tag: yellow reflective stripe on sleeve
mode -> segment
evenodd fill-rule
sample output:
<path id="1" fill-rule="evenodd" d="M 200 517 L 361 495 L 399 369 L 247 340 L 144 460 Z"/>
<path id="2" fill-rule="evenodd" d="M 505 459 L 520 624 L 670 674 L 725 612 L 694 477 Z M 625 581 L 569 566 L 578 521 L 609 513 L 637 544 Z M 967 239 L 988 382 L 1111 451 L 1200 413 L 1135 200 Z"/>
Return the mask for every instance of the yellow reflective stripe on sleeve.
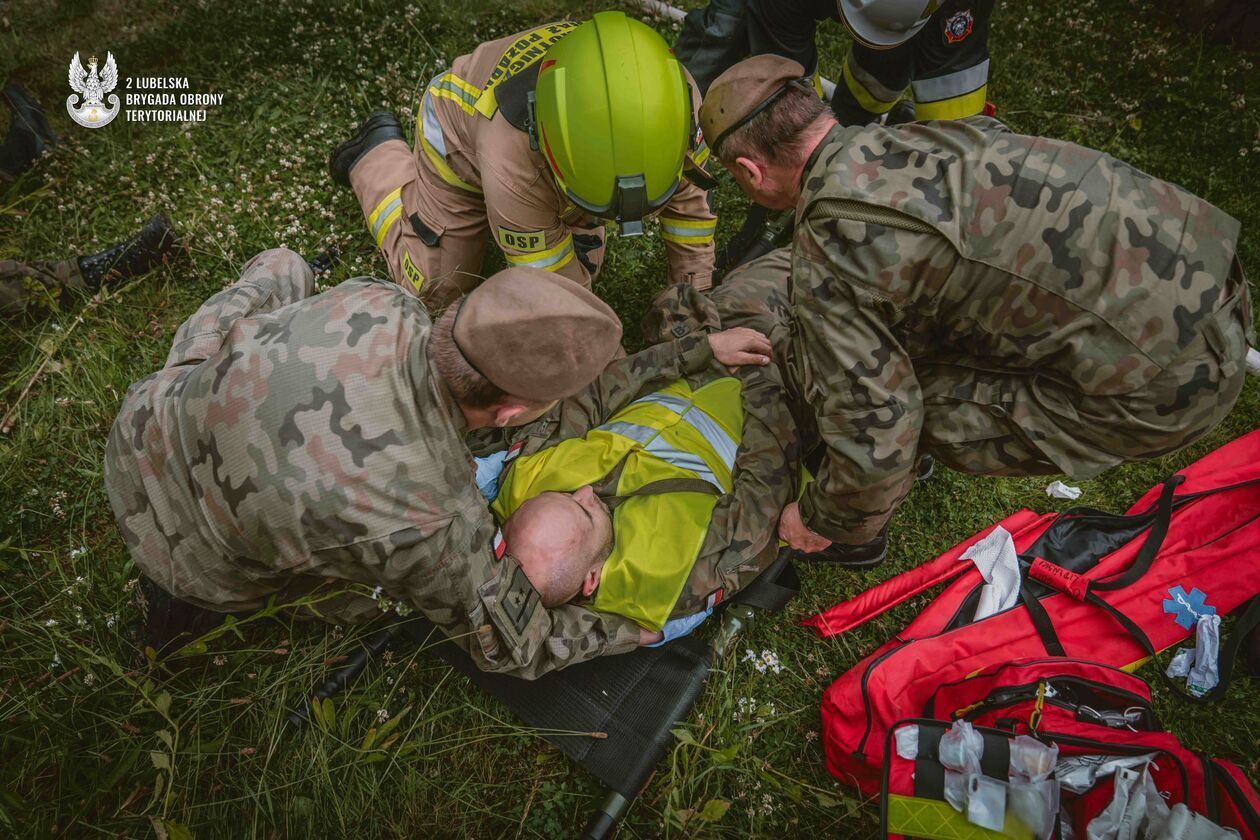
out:
<path id="1" fill-rule="evenodd" d="M 505 251 L 504 255 L 511 266 L 540 268 L 551 271 L 556 271 L 568 264 L 574 256 L 574 246 L 572 234 L 567 234 L 558 245 L 546 250 L 524 254 L 512 254 Z"/>
<path id="2" fill-rule="evenodd" d="M 915 104 L 915 121 L 940 120 L 955 120 L 982 113 L 987 97 L 987 84 L 965 95 L 937 101 Z"/>
<path id="3" fill-rule="evenodd" d="M 661 217 L 659 221 L 661 225 L 663 238 L 667 241 L 683 244 L 708 244 L 713 242 L 716 228 L 716 220 L 691 220 Z"/>
<path id="4" fill-rule="evenodd" d="M 691 153 L 692 162 L 698 167 L 702 168 L 710 156 L 711 152 L 702 136 L 700 142 L 696 149 Z"/>
<path id="5" fill-rule="evenodd" d="M 449 99 L 455 102 L 467 113 L 471 115 L 476 113 L 475 108 L 477 102 L 481 95 L 481 90 L 456 76 L 455 74 L 448 72 L 434 79 L 427 90 L 430 95 Z"/>
<path id="6" fill-rule="evenodd" d="M 891 110 L 898 100 L 885 101 L 877 99 L 856 78 L 851 70 L 848 56 L 846 56 L 842 69 L 843 80 L 848 89 L 862 108 L 870 113 L 881 114 Z"/>
<path id="7" fill-rule="evenodd" d="M 387 194 L 368 217 L 367 224 L 376 242 L 379 247 L 390 224 L 397 219 L 401 212 L 401 187 Z"/>

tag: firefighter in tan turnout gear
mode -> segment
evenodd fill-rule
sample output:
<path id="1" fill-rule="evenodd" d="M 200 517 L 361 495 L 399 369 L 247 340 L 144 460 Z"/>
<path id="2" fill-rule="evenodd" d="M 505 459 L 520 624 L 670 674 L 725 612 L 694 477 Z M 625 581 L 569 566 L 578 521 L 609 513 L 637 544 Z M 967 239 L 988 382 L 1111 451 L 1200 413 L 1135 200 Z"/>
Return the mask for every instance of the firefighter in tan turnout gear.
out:
<path id="1" fill-rule="evenodd" d="M 591 286 L 604 259 L 605 221 L 616 222 L 622 236 L 642 234 L 646 218 L 655 216 L 668 253 L 669 279 L 707 289 L 711 283 L 715 218 L 708 208 L 705 190 L 712 185 L 701 168 L 709 153 L 698 130 L 698 92 L 659 34 L 620 12 L 605 12 L 584 23 L 555 22 L 479 46 L 429 82 L 420 102 L 413 149 L 407 146 L 400 124 L 390 113 L 369 115 L 355 136 L 340 145 L 329 160 L 332 178 L 353 188 L 372 235 L 388 261 L 394 280 L 437 310 L 480 282 L 485 245 L 492 238 L 511 266 L 541 268 Z"/>

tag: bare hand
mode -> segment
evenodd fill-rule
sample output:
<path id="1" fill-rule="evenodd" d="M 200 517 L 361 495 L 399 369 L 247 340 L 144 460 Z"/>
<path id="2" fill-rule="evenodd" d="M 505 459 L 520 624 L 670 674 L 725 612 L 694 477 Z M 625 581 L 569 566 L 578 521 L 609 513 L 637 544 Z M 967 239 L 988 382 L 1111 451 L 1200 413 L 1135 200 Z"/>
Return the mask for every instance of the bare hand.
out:
<path id="1" fill-rule="evenodd" d="M 809 529 L 803 522 L 797 502 L 792 502 L 784 508 L 781 514 L 779 525 L 779 537 L 795 550 L 805 553 L 815 553 L 826 549 L 831 545 L 831 541 Z"/>
<path id="2" fill-rule="evenodd" d="M 771 345 L 769 339 L 760 332 L 747 328 L 732 328 L 709 335 L 709 340 L 714 357 L 719 363 L 731 369 L 745 365 L 767 365 L 770 361 Z"/>
<path id="3" fill-rule="evenodd" d="M 640 627 L 640 638 L 639 642 L 640 646 L 655 644 L 663 640 L 664 636 L 663 631 L 649 631 Z"/>

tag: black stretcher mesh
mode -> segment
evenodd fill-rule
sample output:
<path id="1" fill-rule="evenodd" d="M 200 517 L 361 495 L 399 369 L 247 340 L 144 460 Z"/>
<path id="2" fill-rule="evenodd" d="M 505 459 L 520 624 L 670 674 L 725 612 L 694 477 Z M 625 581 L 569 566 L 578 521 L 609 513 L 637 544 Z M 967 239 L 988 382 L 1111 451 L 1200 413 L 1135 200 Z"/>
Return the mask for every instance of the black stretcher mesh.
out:
<path id="1" fill-rule="evenodd" d="M 479 687 L 500 700 L 526 724 L 542 730 L 606 733 L 606 738 L 577 735 L 544 734 L 547 739 L 608 787 L 631 800 L 638 794 L 672 742 L 671 729 L 690 715 L 711 666 L 713 654 L 710 644 L 691 635 L 657 648 L 641 648 L 626 654 L 597 658 L 544 676 L 534 681 L 481 671 L 459 647 L 442 640 L 441 632 L 421 616 L 407 621 L 405 636 L 421 643 Z M 732 600 L 776 612 L 800 589 L 797 575 L 785 552 Z"/>
<path id="2" fill-rule="evenodd" d="M 543 736 L 608 787 L 630 799 L 636 796 L 670 745 L 673 723 L 686 719 L 699 694 L 709 670 L 712 654 L 708 644 L 689 636 L 656 649 L 642 648 L 626 654 L 599 658 L 529 681 L 479 670 L 467 654 L 449 642 L 438 643 L 429 650 L 496 698 L 528 725 L 544 730 L 607 733 L 606 738 L 577 735 L 547 734 Z M 416 639 L 420 626 L 409 628 L 408 635 Z M 435 640 L 441 636 L 428 624 Z"/>

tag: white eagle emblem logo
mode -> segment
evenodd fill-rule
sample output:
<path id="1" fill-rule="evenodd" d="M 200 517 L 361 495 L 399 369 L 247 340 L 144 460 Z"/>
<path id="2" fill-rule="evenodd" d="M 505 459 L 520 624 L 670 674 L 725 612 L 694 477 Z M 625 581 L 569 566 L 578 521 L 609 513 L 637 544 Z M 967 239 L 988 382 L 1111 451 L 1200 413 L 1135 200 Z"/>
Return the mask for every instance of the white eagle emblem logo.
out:
<path id="1" fill-rule="evenodd" d="M 69 68 L 69 85 L 74 92 L 67 99 L 67 110 L 72 119 L 80 125 L 89 128 L 99 128 L 113 120 L 120 108 L 119 96 L 110 93 L 117 85 L 117 69 L 112 53 L 108 53 L 105 64 L 98 74 L 98 64 L 96 56 L 89 57 L 87 71 L 82 64 L 77 51 L 71 60 Z M 105 95 L 109 94 L 109 107 L 104 104 Z M 78 104 L 79 95 L 82 95 L 82 103 Z"/>

